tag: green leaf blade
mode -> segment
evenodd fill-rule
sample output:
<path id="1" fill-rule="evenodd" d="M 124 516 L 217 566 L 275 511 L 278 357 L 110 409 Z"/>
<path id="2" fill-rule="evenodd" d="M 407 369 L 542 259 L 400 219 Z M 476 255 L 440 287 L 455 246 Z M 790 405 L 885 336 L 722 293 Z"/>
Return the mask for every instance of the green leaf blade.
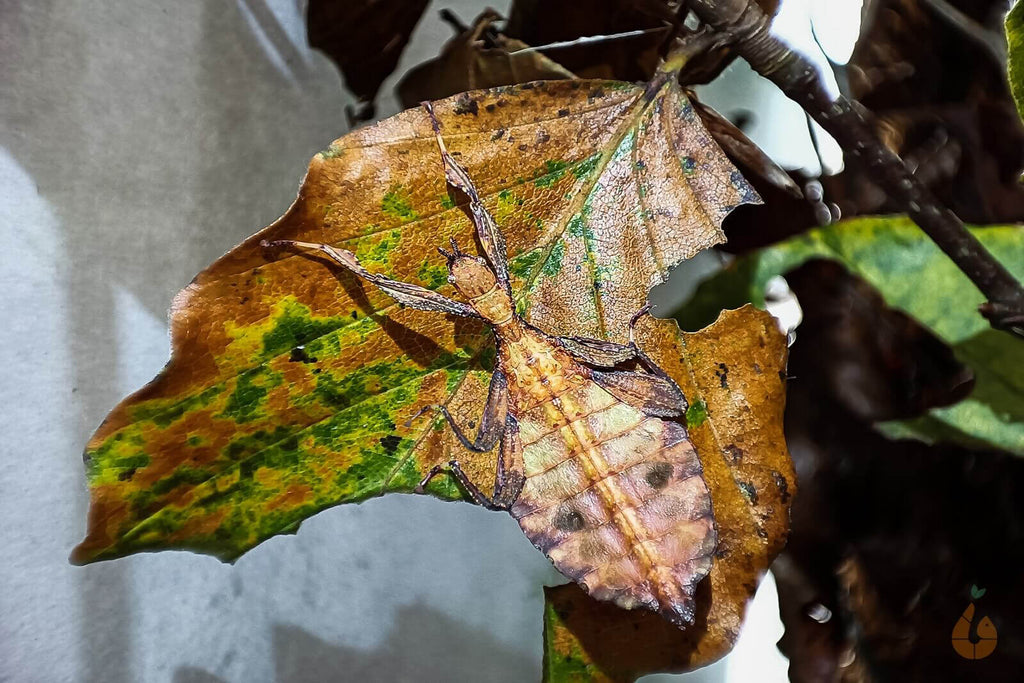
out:
<path id="1" fill-rule="evenodd" d="M 916 319 L 952 348 L 958 359 L 973 369 L 977 381 L 971 395 L 956 405 L 933 409 L 923 418 L 884 424 L 880 427 L 889 435 L 934 440 L 950 440 L 967 445 L 998 448 L 1024 456 L 1024 344 L 1010 335 L 993 330 L 977 310 L 986 298 L 951 261 L 907 217 L 861 217 L 812 231 L 741 258 L 700 285 L 693 298 L 677 314 L 685 330 L 698 328 L 715 310 L 749 302 L 763 307 L 767 281 L 816 257 L 835 260 L 877 289 L 889 304 Z M 972 233 L 1015 277 L 1024 278 L 1024 230 L 1019 226 L 972 227 Z"/>

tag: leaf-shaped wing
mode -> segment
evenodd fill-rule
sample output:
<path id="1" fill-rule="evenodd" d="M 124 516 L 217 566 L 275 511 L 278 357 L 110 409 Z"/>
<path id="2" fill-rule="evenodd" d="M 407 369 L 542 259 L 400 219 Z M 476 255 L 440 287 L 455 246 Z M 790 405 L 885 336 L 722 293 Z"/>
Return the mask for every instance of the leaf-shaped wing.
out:
<path id="1" fill-rule="evenodd" d="M 795 474 L 781 431 L 785 399 L 784 376 L 787 353 L 784 337 L 771 315 L 748 306 L 735 311 L 724 311 L 716 322 L 698 333 L 680 333 L 672 321 L 659 321 L 641 328 L 641 336 L 657 362 L 678 382 L 692 405 L 687 420 L 690 437 L 698 451 L 711 495 L 719 539 L 710 575 L 697 587 L 695 624 L 682 631 L 657 615 L 641 610 L 626 611 L 592 599 L 573 584 L 546 589 L 544 681 L 631 681 L 647 673 L 690 670 L 707 664 L 726 654 L 738 636 L 745 608 L 761 576 L 784 545 L 789 523 L 789 507 L 796 489 Z"/>

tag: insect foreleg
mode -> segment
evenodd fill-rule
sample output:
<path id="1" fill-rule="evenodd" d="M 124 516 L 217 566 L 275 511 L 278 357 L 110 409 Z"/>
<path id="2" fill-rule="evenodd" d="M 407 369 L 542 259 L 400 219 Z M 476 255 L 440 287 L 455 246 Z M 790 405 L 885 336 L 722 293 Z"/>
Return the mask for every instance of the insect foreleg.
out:
<path id="1" fill-rule="evenodd" d="M 484 206 L 472 180 L 467 173 L 448 151 L 441 136 L 439 123 L 429 102 L 423 102 L 422 105 L 430 118 L 441 154 L 447 182 L 470 198 L 470 213 L 482 246 L 500 284 L 507 293 L 511 294 L 506 243 L 502 233 Z"/>
<path id="2" fill-rule="evenodd" d="M 322 244 L 288 240 L 269 241 L 263 240 L 260 245 L 265 248 L 292 247 L 317 251 L 323 253 L 334 262 L 375 285 L 398 302 L 416 309 L 439 312 L 473 318 L 480 318 L 479 314 L 469 305 L 446 297 L 433 291 L 413 284 L 401 282 L 366 270 L 351 251 Z"/>

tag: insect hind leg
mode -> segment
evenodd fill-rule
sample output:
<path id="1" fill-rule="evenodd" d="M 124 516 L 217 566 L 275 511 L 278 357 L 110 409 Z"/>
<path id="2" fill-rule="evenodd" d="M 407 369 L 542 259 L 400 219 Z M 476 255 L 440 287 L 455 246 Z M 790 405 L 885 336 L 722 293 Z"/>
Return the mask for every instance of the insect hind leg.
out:
<path id="1" fill-rule="evenodd" d="M 490 510 L 504 510 L 508 508 L 487 497 L 469 478 L 456 459 L 452 459 L 446 464 L 435 465 L 419 483 L 413 491 L 418 494 L 424 493 L 426 487 L 433 478 L 443 473 L 451 474 L 468 493 L 475 503 Z"/>

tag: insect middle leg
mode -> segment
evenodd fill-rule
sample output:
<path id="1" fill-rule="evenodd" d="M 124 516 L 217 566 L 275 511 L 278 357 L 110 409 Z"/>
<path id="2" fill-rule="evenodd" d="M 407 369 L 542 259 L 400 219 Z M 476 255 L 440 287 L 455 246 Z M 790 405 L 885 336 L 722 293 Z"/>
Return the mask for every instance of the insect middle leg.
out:
<path id="1" fill-rule="evenodd" d="M 636 360 L 653 374 L 663 374 L 660 368 L 640 348 L 635 339 L 635 328 L 639 320 L 650 313 L 651 304 L 645 304 L 630 320 L 628 330 L 629 340 L 626 344 L 582 337 L 560 337 L 559 342 L 578 360 L 593 367 L 611 368 L 631 360 Z"/>
<path id="2" fill-rule="evenodd" d="M 618 399 L 650 415 L 661 417 L 678 417 L 684 414 L 688 407 L 685 396 L 668 374 L 640 349 L 635 338 L 635 326 L 641 318 L 649 313 L 650 306 L 646 305 L 631 318 L 629 326 L 629 344 L 623 344 L 592 339 L 573 337 L 558 339 L 565 349 L 578 361 L 591 367 L 590 375 L 593 380 Z M 636 359 L 646 372 L 615 369 L 619 364 Z"/>

